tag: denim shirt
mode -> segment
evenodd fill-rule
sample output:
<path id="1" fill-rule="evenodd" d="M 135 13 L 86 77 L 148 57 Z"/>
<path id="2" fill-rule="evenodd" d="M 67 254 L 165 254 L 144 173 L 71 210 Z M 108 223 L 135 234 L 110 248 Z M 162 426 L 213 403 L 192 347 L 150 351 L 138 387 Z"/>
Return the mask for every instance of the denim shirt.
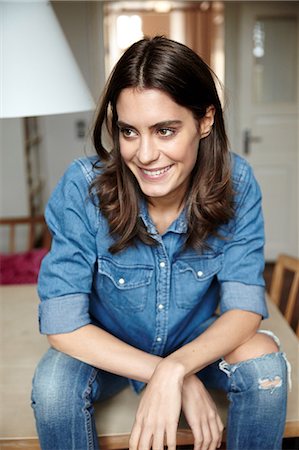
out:
<path id="1" fill-rule="evenodd" d="M 40 331 L 44 334 L 67 333 L 91 323 L 98 326 L 131 345 L 152 354 L 165 356 L 198 336 L 202 326 L 214 317 L 219 305 L 221 314 L 232 309 L 241 309 L 259 314 L 265 318 L 268 314 L 265 302 L 263 273 L 264 265 L 263 249 L 264 241 L 264 231 L 260 189 L 247 162 L 236 154 L 231 154 L 233 187 L 235 192 L 235 217 L 227 224 L 220 227 L 219 232 L 224 238 L 209 237 L 207 249 L 201 252 L 183 246 L 187 229 L 184 210 L 161 237 L 157 231 L 148 213 L 145 202 L 140 205 L 140 215 L 146 227 L 156 240 L 158 246 L 150 246 L 138 241 L 135 245 L 113 255 L 108 250 L 112 242 L 107 221 L 88 193 L 89 187 L 96 174 L 93 164 L 97 157 L 76 160 L 71 164 L 53 192 L 46 209 L 46 220 L 53 237 L 51 250 L 43 260 L 39 276 L 38 289 L 41 302 L 39 306 Z M 138 392 L 143 384 L 133 380 L 134 387 Z"/>

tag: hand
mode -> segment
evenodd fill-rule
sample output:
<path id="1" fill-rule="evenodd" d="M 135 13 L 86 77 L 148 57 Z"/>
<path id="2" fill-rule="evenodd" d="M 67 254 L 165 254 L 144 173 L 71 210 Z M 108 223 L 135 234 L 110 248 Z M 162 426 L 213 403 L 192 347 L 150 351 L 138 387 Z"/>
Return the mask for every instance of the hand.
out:
<path id="1" fill-rule="evenodd" d="M 164 450 L 164 441 L 169 450 L 175 450 L 176 446 L 176 434 L 181 408 L 183 377 L 183 371 L 181 367 L 174 363 L 163 361 L 157 367 L 148 384 L 140 401 L 130 439 L 130 450 L 148 450 L 152 447 L 153 450 Z"/>
<path id="2" fill-rule="evenodd" d="M 186 419 L 192 431 L 194 438 L 194 450 L 214 450 L 220 447 L 221 444 L 222 434 L 224 428 L 221 420 L 218 414 L 216 406 L 208 392 L 200 380 L 194 374 L 184 379 L 182 394 L 182 408 Z"/>

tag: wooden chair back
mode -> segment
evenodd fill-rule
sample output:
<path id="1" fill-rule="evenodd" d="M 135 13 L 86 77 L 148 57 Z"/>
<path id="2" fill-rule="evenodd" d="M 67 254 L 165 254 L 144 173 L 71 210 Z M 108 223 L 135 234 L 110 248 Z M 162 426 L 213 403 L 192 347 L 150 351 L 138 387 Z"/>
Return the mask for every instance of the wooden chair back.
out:
<path id="1" fill-rule="evenodd" d="M 299 338 L 299 322 L 298 318 L 299 296 L 299 259 L 288 255 L 280 254 L 275 265 L 270 288 L 270 296 L 272 301 L 281 309 L 282 303 L 283 293 L 285 289 L 285 280 L 287 271 L 292 272 L 293 276 L 287 299 L 286 306 L 284 310 L 284 316 L 291 326 L 296 326 L 295 327 L 295 332 Z M 298 322 L 294 324 L 294 318 Z"/>
<path id="2" fill-rule="evenodd" d="M 39 215 L 34 217 L 13 217 L 0 219 L 0 227 L 4 227 L 8 228 L 8 253 L 12 254 L 18 251 L 16 241 L 17 243 L 16 236 L 17 227 L 23 227 L 27 228 L 26 233 L 26 246 L 25 251 L 29 251 L 35 248 L 38 245 L 44 248 L 50 249 L 51 241 L 51 236 L 49 232 L 43 216 Z"/>

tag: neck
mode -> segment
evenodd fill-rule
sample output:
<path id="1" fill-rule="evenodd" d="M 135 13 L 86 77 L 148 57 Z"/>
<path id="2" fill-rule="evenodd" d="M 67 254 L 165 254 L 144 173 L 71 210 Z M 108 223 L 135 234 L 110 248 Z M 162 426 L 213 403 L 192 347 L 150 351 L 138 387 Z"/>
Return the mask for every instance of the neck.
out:
<path id="1" fill-rule="evenodd" d="M 168 199 L 154 199 L 154 202 L 151 198 L 148 204 L 148 208 L 149 214 L 159 233 L 163 234 L 180 214 L 184 206 L 184 201 L 177 202 L 177 198 L 175 202 Z"/>

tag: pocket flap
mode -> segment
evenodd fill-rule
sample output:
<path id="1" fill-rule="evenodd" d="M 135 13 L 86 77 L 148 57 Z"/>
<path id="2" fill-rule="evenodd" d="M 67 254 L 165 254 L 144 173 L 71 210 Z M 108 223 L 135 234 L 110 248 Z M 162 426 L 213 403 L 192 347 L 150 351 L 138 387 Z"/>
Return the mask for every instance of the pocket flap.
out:
<path id="1" fill-rule="evenodd" d="M 153 273 L 153 267 L 145 265 L 138 264 L 134 265 L 121 265 L 107 258 L 98 258 L 98 272 L 110 278 L 110 279 L 117 288 L 122 289 L 130 289 L 139 287 L 150 284 Z"/>
<path id="2" fill-rule="evenodd" d="M 192 272 L 195 278 L 199 281 L 203 281 L 211 277 L 220 271 L 222 266 L 223 258 L 223 253 L 218 255 L 208 256 L 204 255 L 196 258 L 188 259 L 181 259 L 176 262 L 176 266 L 180 274 L 188 271 Z"/>

